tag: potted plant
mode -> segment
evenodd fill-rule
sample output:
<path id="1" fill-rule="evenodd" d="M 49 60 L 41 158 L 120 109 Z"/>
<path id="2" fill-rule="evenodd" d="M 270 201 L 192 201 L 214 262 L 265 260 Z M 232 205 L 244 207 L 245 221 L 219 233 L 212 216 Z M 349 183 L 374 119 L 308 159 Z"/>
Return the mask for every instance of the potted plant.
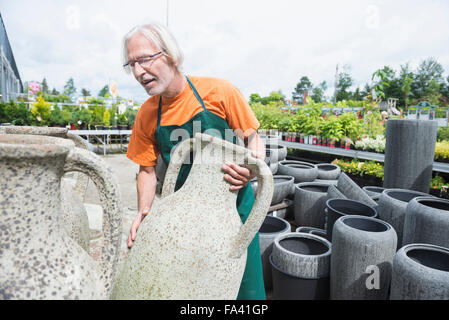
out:
<path id="1" fill-rule="evenodd" d="M 64 120 L 62 112 L 59 108 L 60 107 L 55 106 L 51 111 L 50 116 L 50 125 L 54 127 L 63 127 L 64 125 Z"/>
<path id="2" fill-rule="evenodd" d="M 82 108 L 79 113 L 79 120 L 77 120 L 81 122 L 78 127 L 82 130 L 86 130 L 88 127 L 88 125 L 90 125 L 92 118 L 91 112 L 87 109 L 86 108 Z"/>
<path id="3" fill-rule="evenodd" d="M 36 102 L 32 104 L 31 112 L 33 121 L 35 125 L 41 126 L 45 126 L 49 124 L 50 117 L 51 111 L 51 105 L 50 103 L 45 101 L 43 97 L 39 95 Z"/>
<path id="4" fill-rule="evenodd" d="M 110 128 L 110 120 L 111 116 L 109 112 L 109 109 L 105 111 L 103 115 L 102 123 L 104 127 L 104 129 L 109 130 Z"/>
<path id="5" fill-rule="evenodd" d="M 128 128 L 128 120 L 125 114 L 123 113 L 121 114 L 119 114 L 117 119 L 118 125 L 118 130 L 127 130 Z"/>

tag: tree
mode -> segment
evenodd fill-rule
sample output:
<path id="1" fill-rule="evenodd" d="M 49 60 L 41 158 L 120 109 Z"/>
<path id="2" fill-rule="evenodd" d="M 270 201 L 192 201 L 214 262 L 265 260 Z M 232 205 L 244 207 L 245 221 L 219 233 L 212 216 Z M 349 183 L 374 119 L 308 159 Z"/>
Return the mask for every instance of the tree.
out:
<path id="1" fill-rule="evenodd" d="M 327 89 L 327 86 L 326 81 L 323 81 L 317 86 L 313 88 L 311 98 L 316 102 L 321 102 L 325 100 L 324 93 Z"/>
<path id="2" fill-rule="evenodd" d="M 89 91 L 83 88 L 81 91 L 81 93 L 83 97 L 87 97 L 91 95 Z"/>
<path id="3" fill-rule="evenodd" d="M 64 94 L 71 97 L 72 96 L 76 93 L 77 90 L 74 84 L 74 81 L 72 77 L 71 77 L 64 86 Z"/>
<path id="4" fill-rule="evenodd" d="M 49 94 L 49 88 L 45 77 L 42 81 L 41 86 L 41 91 L 45 94 Z"/>
<path id="5" fill-rule="evenodd" d="M 412 78 L 408 77 L 407 76 L 404 80 L 404 82 L 401 88 L 401 90 L 403 93 L 404 101 L 406 110 L 408 110 L 409 96 L 410 96 L 411 88 L 411 84 L 413 80 Z"/>
<path id="6" fill-rule="evenodd" d="M 353 82 L 353 80 L 349 73 L 345 72 L 341 73 L 339 73 L 338 78 L 336 101 L 348 100 L 350 99 L 352 94 L 351 93 L 348 89 L 352 86 Z"/>
<path id="7" fill-rule="evenodd" d="M 106 97 L 106 96 L 109 92 L 109 87 L 110 86 L 106 85 L 99 91 L 98 96 L 105 97 Z"/>
<path id="8" fill-rule="evenodd" d="M 292 99 L 296 101 L 301 104 L 303 100 L 305 91 L 309 91 L 313 88 L 313 84 L 307 76 L 303 76 L 297 84 L 293 92 L 292 93 Z"/>
<path id="9" fill-rule="evenodd" d="M 433 80 L 439 85 L 443 82 L 443 78 L 444 68 L 435 58 L 431 57 L 422 61 L 419 66 L 414 76 L 414 80 L 411 85 L 413 97 L 416 99 L 423 97 L 431 93 L 434 88 L 431 88 L 431 81 Z"/>
<path id="10" fill-rule="evenodd" d="M 61 93 L 54 88 L 53 89 L 51 92 L 52 95 L 58 95 Z"/>
<path id="11" fill-rule="evenodd" d="M 260 103 L 262 99 L 260 95 L 258 93 L 254 93 L 250 95 L 250 98 L 249 103 L 251 104 L 256 103 Z"/>

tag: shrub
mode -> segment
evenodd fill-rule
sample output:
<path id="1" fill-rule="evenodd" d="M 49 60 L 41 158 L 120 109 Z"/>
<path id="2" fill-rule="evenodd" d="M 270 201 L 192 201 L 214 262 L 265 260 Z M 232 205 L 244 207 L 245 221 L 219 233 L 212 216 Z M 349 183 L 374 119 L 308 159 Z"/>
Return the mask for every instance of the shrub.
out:
<path id="1" fill-rule="evenodd" d="M 36 102 L 32 104 L 33 106 L 31 110 L 31 113 L 33 117 L 33 122 L 38 125 L 42 125 L 44 126 L 49 124 L 51 109 L 51 105 L 48 101 L 47 103 L 42 96 L 38 96 Z"/>

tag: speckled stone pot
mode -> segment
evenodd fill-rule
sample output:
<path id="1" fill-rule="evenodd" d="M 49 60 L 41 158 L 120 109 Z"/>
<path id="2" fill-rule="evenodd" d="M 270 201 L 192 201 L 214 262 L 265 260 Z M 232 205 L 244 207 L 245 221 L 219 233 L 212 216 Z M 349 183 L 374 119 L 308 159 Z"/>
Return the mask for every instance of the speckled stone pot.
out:
<path id="1" fill-rule="evenodd" d="M 278 144 L 266 144 L 265 146 L 266 150 L 269 150 L 270 156 L 270 163 L 274 163 L 285 160 L 285 159 L 287 155 L 287 148 Z"/>
<path id="2" fill-rule="evenodd" d="M 317 167 L 313 164 L 306 162 L 290 160 L 279 161 L 278 173 L 281 175 L 286 175 L 293 176 L 295 180 L 295 183 L 307 182 L 311 182 L 315 180 L 318 175 L 318 171 Z"/>
<path id="3" fill-rule="evenodd" d="M 269 261 L 269 257 L 271 253 L 274 240 L 277 236 L 281 234 L 290 232 L 291 230 L 290 224 L 285 220 L 280 218 L 271 216 L 267 216 L 264 221 L 259 231 L 259 242 L 262 261 L 263 273 L 265 287 L 266 291 L 272 288 L 271 267 Z"/>
<path id="4" fill-rule="evenodd" d="M 61 195 L 63 216 L 62 216 L 64 228 L 66 229 L 69 236 L 89 253 L 89 246 L 90 234 L 88 218 L 86 210 L 82 203 L 83 203 L 88 184 L 88 180 L 87 176 L 81 173 L 75 173 L 76 177 L 75 187 L 72 187 L 64 177 L 61 186 Z M 16 134 L 37 135 L 58 137 L 68 139 L 74 142 L 76 147 L 88 150 L 87 142 L 80 137 L 74 134 L 68 133 L 68 129 L 64 128 L 48 127 L 26 126 L 9 126 L 5 127 L 0 127 L 0 134 Z"/>
<path id="5" fill-rule="evenodd" d="M 292 187 L 294 184 L 294 178 L 290 176 L 275 175 L 273 177 L 274 183 L 274 187 L 273 196 L 271 201 L 271 205 L 279 204 L 285 199 L 290 192 Z M 257 178 L 251 179 L 251 185 L 255 196 L 257 193 L 257 186 L 258 188 Z"/>
<path id="6" fill-rule="evenodd" d="M 324 228 L 325 218 L 324 210 L 326 201 L 328 199 L 327 194 L 329 186 L 330 185 L 311 182 L 301 183 L 296 186 L 295 197 L 294 199 L 295 203 L 295 220 L 298 226 L 306 226 L 320 228 Z"/>
<path id="7" fill-rule="evenodd" d="M 335 180 L 339 178 L 341 171 L 340 167 L 337 165 L 325 163 L 321 164 L 317 164 L 316 166 L 318 169 L 318 179 L 327 180 Z"/>
<path id="8" fill-rule="evenodd" d="M 10 135 L 0 135 L 0 182 L 2 210 L 0 217 L 0 299 L 107 299 L 115 276 L 120 245 L 122 224 L 120 192 L 115 178 L 107 164 L 94 154 L 75 147 L 73 142 L 65 139 L 30 135 Z M 104 244 L 99 265 L 72 239 L 68 236 L 63 226 L 60 190 L 61 179 L 65 172 L 79 171 L 89 176 L 98 188 L 103 210 Z"/>
<path id="9" fill-rule="evenodd" d="M 363 203 L 372 207 L 376 208 L 378 204 L 369 196 L 348 176 L 344 173 L 341 173 L 339 177 L 337 186 L 340 191 L 349 199 L 359 201 Z"/>
<path id="10" fill-rule="evenodd" d="M 122 272 L 119 276 L 114 289 L 113 299 L 236 299 L 245 267 L 247 248 L 262 224 L 269 209 L 274 187 L 272 174 L 264 161 L 253 158 L 247 149 L 208 135 L 197 133 L 195 137 L 181 142 L 173 153 L 166 175 L 161 200 L 151 208 L 150 212 L 140 225 L 136 239 L 128 255 Z M 237 191 L 229 191 L 229 184 L 223 177 L 222 164 L 228 161 L 251 168 L 258 178 L 258 188 L 255 204 L 243 226 L 236 207 Z M 195 152 L 195 158 L 189 175 L 183 186 L 174 193 L 176 179 L 184 159 L 189 155 L 193 144 Z M 223 159 L 216 155 L 224 155 Z"/>
<path id="11" fill-rule="evenodd" d="M 393 259 L 396 252 L 397 240 L 397 236 L 394 230 L 389 224 L 378 219 L 362 216 L 343 216 L 336 221 L 333 229 L 332 244 L 333 252 L 331 258 L 331 283 L 330 288 L 332 300 L 384 300 L 388 298 L 388 293 L 391 277 Z"/>
<path id="12" fill-rule="evenodd" d="M 389 223 L 395 230 L 398 236 L 398 250 L 402 245 L 403 233 L 406 210 L 408 203 L 413 199 L 420 196 L 428 196 L 430 195 L 417 191 L 401 189 L 385 189 L 382 193 L 379 199 L 377 211 L 380 219 Z"/>
<path id="13" fill-rule="evenodd" d="M 402 247 L 396 254 L 393 261 L 393 267 L 390 300 L 449 300 L 449 249 L 447 248 L 428 244 L 409 244 Z"/>
<path id="14" fill-rule="evenodd" d="M 409 202 L 406 208 L 405 213 L 403 236 L 403 244 L 422 243 L 431 244 L 444 247 L 449 248 L 449 202 L 448 200 L 431 197 L 416 197 Z"/>

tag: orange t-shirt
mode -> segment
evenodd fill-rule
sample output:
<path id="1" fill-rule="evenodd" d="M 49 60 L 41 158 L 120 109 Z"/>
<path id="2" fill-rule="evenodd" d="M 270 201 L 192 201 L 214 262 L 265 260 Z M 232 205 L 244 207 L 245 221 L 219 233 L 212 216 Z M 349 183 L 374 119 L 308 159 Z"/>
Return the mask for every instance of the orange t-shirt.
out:
<path id="1" fill-rule="evenodd" d="M 189 78 L 195 87 L 203 101 L 208 111 L 212 112 L 226 121 L 231 129 L 235 130 L 240 128 L 241 132 L 235 132 L 242 138 L 246 138 L 259 128 L 259 123 L 245 98 L 239 90 L 232 84 L 226 80 L 208 77 L 197 77 L 193 76 Z M 136 163 L 142 166 L 156 166 L 159 154 L 155 134 L 157 128 L 158 108 L 160 95 L 156 95 L 149 98 L 141 107 L 136 117 L 127 152 L 127 157 Z M 178 125 L 182 125 L 187 122 L 198 113 L 204 110 L 195 96 L 188 82 L 182 92 L 177 96 L 173 98 L 163 98 L 161 110 L 161 126 Z"/>

